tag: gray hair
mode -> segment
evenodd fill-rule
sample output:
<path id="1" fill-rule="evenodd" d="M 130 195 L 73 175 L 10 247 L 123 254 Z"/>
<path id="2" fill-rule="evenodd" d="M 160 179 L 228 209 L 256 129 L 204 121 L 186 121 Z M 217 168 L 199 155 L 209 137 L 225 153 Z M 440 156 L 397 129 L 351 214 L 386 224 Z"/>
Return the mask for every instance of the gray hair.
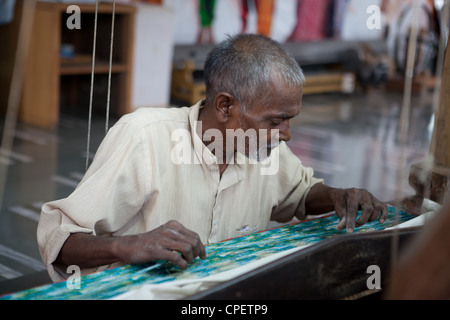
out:
<path id="1" fill-rule="evenodd" d="M 216 94 L 220 92 L 227 92 L 233 95 L 246 111 L 256 102 L 266 105 L 270 102 L 269 89 L 274 76 L 279 76 L 289 86 L 300 86 L 304 84 L 305 78 L 301 68 L 295 60 L 283 49 L 279 43 L 263 35 L 251 34 L 240 34 L 228 38 L 214 47 L 208 55 L 204 67 L 207 103 L 211 105 Z"/>

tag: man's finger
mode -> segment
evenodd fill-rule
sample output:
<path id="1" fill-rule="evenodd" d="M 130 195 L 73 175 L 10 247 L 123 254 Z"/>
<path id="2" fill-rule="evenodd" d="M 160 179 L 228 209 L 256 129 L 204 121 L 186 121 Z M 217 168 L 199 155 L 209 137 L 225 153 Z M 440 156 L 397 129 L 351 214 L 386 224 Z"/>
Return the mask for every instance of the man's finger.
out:
<path id="1" fill-rule="evenodd" d="M 344 199 L 341 201 L 337 199 L 335 205 L 335 212 L 336 214 L 340 219 L 339 223 L 337 224 L 336 229 L 340 231 L 344 229 L 346 225 L 347 217 L 347 213 Z"/>
<path id="2" fill-rule="evenodd" d="M 379 223 L 383 223 L 385 222 L 387 218 L 389 213 L 388 211 L 388 207 L 386 203 L 384 203 L 382 204 L 381 215 L 379 219 Z"/>
<path id="3" fill-rule="evenodd" d="M 180 268 L 184 270 L 188 268 L 188 263 L 180 254 L 175 251 L 167 250 L 163 250 L 160 254 L 160 259 L 168 261 L 172 263 Z"/>
<path id="4" fill-rule="evenodd" d="M 182 233 L 186 238 L 192 246 L 193 254 L 194 252 L 194 257 L 199 257 L 202 259 L 206 259 L 206 251 L 204 246 L 198 234 L 186 228 L 183 228 Z"/>
<path id="5" fill-rule="evenodd" d="M 358 209 L 360 198 L 359 192 L 355 189 L 351 189 L 347 194 L 347 202 L 346 200 L 347 208 L 347 233 L 352 233 L 355 227 L 356 218 L 358 213 Z"/>
<path id="6" fill-rule="evenodd" d="M 193 251 L 193 249 L 190 243 L 186 242 L 177 242 L 179 243 L 175 243 L 173 247 L 175 251 L 179 252 L 185 260 L 189 263 L 193 261 L 196 256 Z"/>
<path id="7" fill-rule="evenodd" d="M 199 237 L 198 234 L 186 228 L 181 224 L 176 221 L 171 221 L 167 224 L 172 232 L 172 239 L 179 243 L 176 248 L 172 248 L 172 250 L 176 250 L 185 256 L 188 262 L 190 262 L 198 256 L 202 259 L 206 259 L 206 252 L 204 246 Z"/>
<path id="8" fill-rule="evenodd" d="M 375 215 L 374 209 L 374 205 L 373 205 L 368 193 L 363 193 L 361 196 L 361 201 L 360 205 L 361 209 L 361 214 L 357 221 L 356 222 L 356 226 L 358 227 L 368 222 L 368 221 L 372 221 L 374 213 Z M 376 216 L 378 217 L 378 213 Z"/>
<path id="9" fill-rule="evenodd" d="M 343 216 L 340 220 L 336 227 L 336 229 L 340 231 L 344 229 L 346 227 L 346 223 L 347 219 L 346 216 Z"/>
<path id="10" fill-rule="evenodd" d="M 378 219 L 380 223 L 384 223 L 388 217 L 389 212 L 388 211 L 388 205 L 384 202 L 379 201 L 375 196 L 371 195 L 374 208 L 374 213 L 371 218 L 370 221 L 374 221 Z"/>

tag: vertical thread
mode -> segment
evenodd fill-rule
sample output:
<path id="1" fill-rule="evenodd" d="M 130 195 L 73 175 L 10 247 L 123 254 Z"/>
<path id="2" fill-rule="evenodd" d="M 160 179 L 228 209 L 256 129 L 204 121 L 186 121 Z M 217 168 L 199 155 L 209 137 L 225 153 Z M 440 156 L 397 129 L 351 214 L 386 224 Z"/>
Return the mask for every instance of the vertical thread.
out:
<path id="1" fill-rule="evenodd" d="M 89 159 L 91 134 L 92 116 L 93 95 L 94 79 L 95 64 L 96 48 L 97 27 L 98 7 L 98 0 L 96 0 L 95 12 L 94 25 L 93 46 L 92 57 L 91 82 L 90 87 L 90 97 L 89 106 L 88 127 L 87 138 L 86 157 L 85 170 L 87 170 L 89 165 Z"/>
<path id="2" fill-rule="evenodd" d="M 110 102 L 111 88 L 111 76 L 112 70 L 113 48 L 114 36 L 115 14 L 115 0 L 113 0 L 112 20 L 111 29 L 110 49 L 109 66 L 108 82 L 107 103 L 106 110 L 105 131 L 105 136 L 107 132 L 109 127 Z"/>

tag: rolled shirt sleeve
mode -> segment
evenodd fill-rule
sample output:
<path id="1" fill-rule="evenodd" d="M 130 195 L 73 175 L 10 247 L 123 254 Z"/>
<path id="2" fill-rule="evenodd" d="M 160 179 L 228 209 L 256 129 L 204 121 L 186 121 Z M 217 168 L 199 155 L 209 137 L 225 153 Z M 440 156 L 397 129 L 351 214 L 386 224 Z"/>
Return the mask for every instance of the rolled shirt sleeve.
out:
<path id="1" fill-rule="evenodd" d="M 149 169 L 142 146 L 140 132 L 131 125 L 124 123 L 112 127 L 99 148 L 92 164 L 82 180 L 73 193 L 66 198 L 46 203 L 42 208 L 41 215 L 37 231 L 37 238 L 40 254 L 49 271 L 50 277 L 55 281 L 60 280 L 65 271 L 53 265 L 62 247 L 71 233 L 88 233 L 96 235 L 112 235 L 131 223 L 139 212 L 148 193 L 147 178 Z"/>

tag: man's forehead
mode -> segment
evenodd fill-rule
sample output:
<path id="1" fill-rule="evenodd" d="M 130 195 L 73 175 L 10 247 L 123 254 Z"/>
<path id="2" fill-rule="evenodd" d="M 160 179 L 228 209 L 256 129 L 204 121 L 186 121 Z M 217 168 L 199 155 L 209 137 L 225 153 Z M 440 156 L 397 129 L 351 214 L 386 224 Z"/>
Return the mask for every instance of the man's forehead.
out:
<path id="1" fill-rule="evenodd" d="M 300 112 L 301 106 L 301 102 L 291 104 L 287 104 L 269 103 L 265 105 L 255 105 L 247 111 L 247 114 L 262 119 L 290 119 L 296 117 Z"/>
<path id="2" fill-rule="evenodd" d="M 301 107 L 301 103 L 298 103 L 300 104 L 289 106 L 291 107 L 285 106 L 285 107 L 281 109 L 276 107 L 277 106 L 267 108 L 267 110 L 266 115 L 271 117 L 278 118 L 291 118 L 297 116 L 300 112 Z"/>

